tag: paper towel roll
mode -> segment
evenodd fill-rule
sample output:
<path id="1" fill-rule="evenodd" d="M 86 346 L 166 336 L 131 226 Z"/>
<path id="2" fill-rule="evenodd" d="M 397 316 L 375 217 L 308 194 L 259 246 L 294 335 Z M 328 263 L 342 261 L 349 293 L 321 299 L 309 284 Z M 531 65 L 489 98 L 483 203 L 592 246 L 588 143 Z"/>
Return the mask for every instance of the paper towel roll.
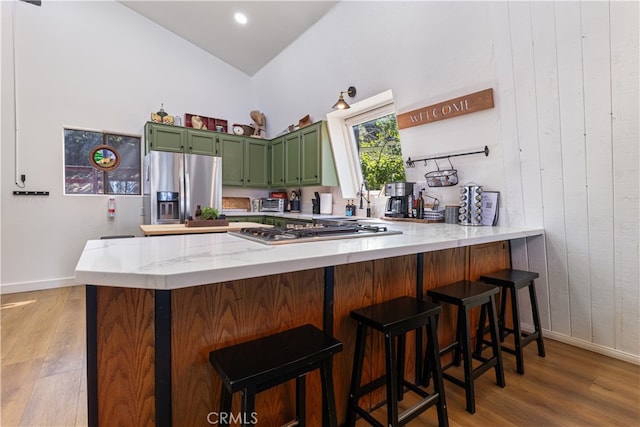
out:
<path id="1" fill-rule="evenodd" d="M 320 213 L 323 214 L 332 214 L 332 194 L 330 193 L 323 193 L 321 194 L 320 195 Z"/>

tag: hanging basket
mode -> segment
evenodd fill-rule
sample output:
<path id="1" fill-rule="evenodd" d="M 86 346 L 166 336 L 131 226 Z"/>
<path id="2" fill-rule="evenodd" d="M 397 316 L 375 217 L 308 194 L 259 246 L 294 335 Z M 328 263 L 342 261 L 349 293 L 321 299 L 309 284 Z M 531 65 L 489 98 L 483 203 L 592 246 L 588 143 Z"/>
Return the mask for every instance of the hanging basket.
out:
<path id="1" fill-rule="evenodd" d="M 442 187 L 453 186 L 458 184 L 457 170 L 453 168 L 453 167 L 449 158 L 450 168 L 446 169 L 440 169 L 438 164 L 436 160 L 433 161 L 436 163 L 437 170 L 426 173 L 424 176 L 429 187 Z"/>

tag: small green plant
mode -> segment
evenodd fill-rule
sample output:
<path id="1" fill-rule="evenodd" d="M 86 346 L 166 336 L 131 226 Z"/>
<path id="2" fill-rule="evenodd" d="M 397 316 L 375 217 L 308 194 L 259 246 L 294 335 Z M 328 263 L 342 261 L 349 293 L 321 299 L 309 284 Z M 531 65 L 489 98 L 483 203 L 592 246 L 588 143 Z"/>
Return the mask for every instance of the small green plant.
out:
<path id="1" fill-rule="evenodd" d="M 200 218 L 202 220 L 209 220 L 218 219 L 219 215 L 218 209 L 209 207 L 204 206 L 206 207 L 202 207 Z"/>

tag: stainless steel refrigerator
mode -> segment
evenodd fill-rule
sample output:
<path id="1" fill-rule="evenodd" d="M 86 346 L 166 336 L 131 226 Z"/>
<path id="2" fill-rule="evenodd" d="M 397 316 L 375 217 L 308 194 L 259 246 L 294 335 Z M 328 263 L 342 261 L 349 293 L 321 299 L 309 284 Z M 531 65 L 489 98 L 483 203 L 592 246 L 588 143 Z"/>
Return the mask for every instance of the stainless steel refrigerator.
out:
<path id="1" fill-rule="evenodd" d="M 189 216 L 195 217 L 195 211 L 198 205 L 216 208 L 221 212 L 222 204 L 222 158 L 210 156 L 158 151 L 150 151 L 144 158 L 144 216 L 145 224 L 173 224 L 184 223 Z"/>

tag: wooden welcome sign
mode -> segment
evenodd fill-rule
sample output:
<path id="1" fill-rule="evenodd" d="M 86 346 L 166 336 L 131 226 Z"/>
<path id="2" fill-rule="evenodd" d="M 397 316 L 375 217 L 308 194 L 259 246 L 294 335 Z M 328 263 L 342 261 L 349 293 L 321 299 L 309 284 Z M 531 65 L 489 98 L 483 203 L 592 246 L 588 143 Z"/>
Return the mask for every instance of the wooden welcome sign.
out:
<path id="1" fill-rule="evenodd" d="M 487 109 L 494 107 L 493 94 L 493 88 L 485 90 L 460 97 L 408 112 L 397 115 L 398 128 L 402 129 L 417 126 L 466 114 Z"/>

